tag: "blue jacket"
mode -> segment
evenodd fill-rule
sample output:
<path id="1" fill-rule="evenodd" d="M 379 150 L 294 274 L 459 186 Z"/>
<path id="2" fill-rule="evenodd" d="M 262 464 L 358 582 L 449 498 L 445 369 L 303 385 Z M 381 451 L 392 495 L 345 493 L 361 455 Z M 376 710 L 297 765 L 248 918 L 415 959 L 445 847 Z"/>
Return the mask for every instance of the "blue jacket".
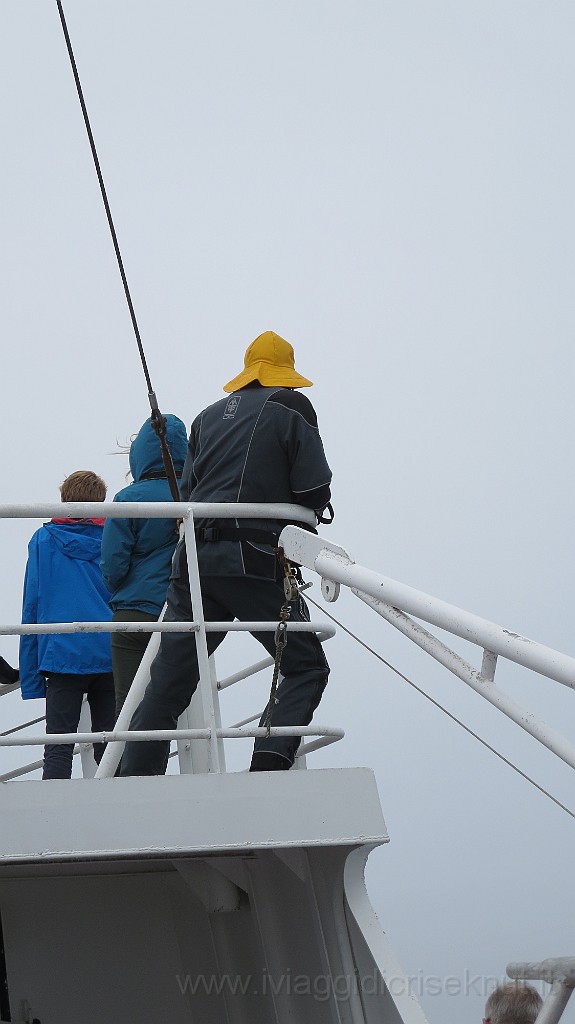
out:
<path id="1" fill-rule="evenodd" d="M 29 544 L 24 589 L 22 623 L 38 623 L 110 620 L 109 595 L 103 583 L 99 565 L 103 527 L 90 520 L 46 522 L 33 536 Z M 20 640 L 20 675 L 22 698 L 45 697 L 45 674 L 56 673 L 84 675 L 112 671 L 109 634 L 77 634 L 23 635 Z"/>
<path id="2" fill-rule="evenodd" d="M 106 521 L 102 545 L 101 567 L 104 580 L 111 594 L 111 606 L 114 611 L 129 609 L 142 611 L 159 616 L 165 601 L 171 568 L 171 561 L 178 537 L 175 519 L 125 519 L 111 518 Z M 164 470 L 159 440 L 149 418 L 142 426 L 130 449 L 130 468 L 134 482 L 116 494 L 113 501 L 134 502 L 172 501 L 167 478 L 146 478 L 150 474 L 163 474 Z M 166 415 L 166 435 L 177 478 L 181 475 L 187 452 L 187 435 L 184 423 L 174 415 Z"/>

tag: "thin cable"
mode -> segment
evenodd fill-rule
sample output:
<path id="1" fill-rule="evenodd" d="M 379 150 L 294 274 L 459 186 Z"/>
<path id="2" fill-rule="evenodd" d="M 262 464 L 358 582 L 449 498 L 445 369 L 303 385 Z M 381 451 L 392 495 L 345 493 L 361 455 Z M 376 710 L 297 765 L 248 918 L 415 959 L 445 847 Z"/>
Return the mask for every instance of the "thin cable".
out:
<path id="1" fill-rule="evenodd" d="M 12 734 L 22 730 L 28 727 L 41 722 L 45 721 L 45 715 L 35 719 L 17 726 L 6 731 L 0 733 L 0 737 L 5 737 Z"/>
<path id="2" fill-rule="evenodd" d="M 160 412 L 156 395 L 153 389 L 125 270 L 98 156 L 73 50 L 61 0 L 57 0 L 57 6 L 84 120 L 113 244 L 136 339 L 147 387 L 152 416 L 152 425 L 159 439 L 163 461 L 173 501 L 179 501 L 180 496 L 175 471 L 166 438 L 166 421 Z"/>
<path id="3" fill-rule="evenodd" d="M 465 724 L 400 671 L 338 620 L 310 597 L 306 593 L 306 600 L 310 602 L 339 627 L 369 652 L 448 717 L 524 779 L 568 814 L 575 819 L 575 813 L 545 789 Z"/>
<path id="4" fill-rule="evenodd" d="M 73 73 L 94 163 L 109 226 L 121 277 L 138 347 L 150 398 L 155 398 L 144 352 L 138 325 L 123 262 L 102 173 L 88 114 L 74 54 L 61 1 L 57 0 L 57 5 Z"/>

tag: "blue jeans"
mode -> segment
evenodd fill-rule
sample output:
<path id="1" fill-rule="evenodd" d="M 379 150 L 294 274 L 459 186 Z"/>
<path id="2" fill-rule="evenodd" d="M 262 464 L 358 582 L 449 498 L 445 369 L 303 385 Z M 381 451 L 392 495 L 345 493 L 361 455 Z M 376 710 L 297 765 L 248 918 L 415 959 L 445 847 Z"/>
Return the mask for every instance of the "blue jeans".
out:
<path id="1" fill-rule="evenodd" d="M 83 696 L 85 693 L 90 707 L 93 731 L 111 731 L 115 723 L 115 698 L 113 672 L 81 675 L 69 674 L 52 674 L 46 677 L 46 731 L 49 734 L 77 732 Z M 46 744 L 44 751 L 43 779 L 70 779 L 72 770 L 73 744 Z M 105 748 L 105 744 L 94 744 L 94 757 L 99 764 Z"/>

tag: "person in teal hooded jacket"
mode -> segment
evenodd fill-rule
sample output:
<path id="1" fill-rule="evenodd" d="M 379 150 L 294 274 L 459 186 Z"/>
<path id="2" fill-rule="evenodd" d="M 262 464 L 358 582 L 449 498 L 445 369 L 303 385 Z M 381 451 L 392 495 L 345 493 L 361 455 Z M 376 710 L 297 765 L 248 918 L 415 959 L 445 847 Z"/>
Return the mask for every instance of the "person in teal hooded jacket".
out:
<path id="1" fill-rule="evenodd" d="M 101 568 L 104 581 L 111 595 L 110 603 L 114 621 L 157 621 L 164 605 L 170 575 L 172 558 L 178 538 L 176 519 L 136 519 L 108 518 L 105 525 L 102 544 Z M 171 495 L 163 463 L 159 439 L 148 417 L 131 444 L 129 462 L 133 482 L 115 495 L 114 501 L 129 502 L 170 502 Z M 150 638 L 150 633 L 112 633 L 111 643 L 116 701 L 116 715 L 120 712 Z M 176 475 L 180 479 L 187 452 L 187 434 L 185 424 L 176 416 L 168 414 L 166 418 L 166 438 Z"/>
<path id="2" fill-rule="evenodd" d="M 109 731 L 114 727 L 114 691 L 109 633 L 67 633 L 63 634 L 26 634 L 21 637 L 19 658 L 21 694 L 24 699 L 46 697 L 46 734 L 75 733 L 79 723 L 83 694 L 87 695 L 94 732 Z M 99 565 L 104 519 L 74 519 L 56 518 L 45 524 L 33 535 L 29 544 L 23 598 L 22 622 L 37 624 L 82 621 L 110 621 L 109 594 L 103 582 Z M 105 501 L 107 485 L 92 471 L 77 471 L 66 478 L 60 488 L 62 502 Z M 73 744 L 48 744 L 44 748 L 43 779 L 66 779 L 72 775 Z M 105 744 L 96 744 L 93 751 L 97 762 L 102 756 Z"/>

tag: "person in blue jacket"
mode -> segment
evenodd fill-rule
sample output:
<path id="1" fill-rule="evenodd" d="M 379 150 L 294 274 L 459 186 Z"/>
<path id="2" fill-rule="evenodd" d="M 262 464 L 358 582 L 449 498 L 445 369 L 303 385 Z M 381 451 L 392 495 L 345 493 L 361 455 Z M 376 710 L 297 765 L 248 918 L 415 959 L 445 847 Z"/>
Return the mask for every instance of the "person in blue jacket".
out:
<path id="1" fill-rule="evenodd" d="M 111 594 L 110 602 L 114 621 L 157 621 L 164 605 L 170 576 L 172 558 L 178 539 L 176 519 L 135 519 L 109 518 L 104 527 L 101 566 L 104 581 Z M 159 439 L 148 417 L 131 445 L 129 461 L 133 482 L 115 495 L 114 501 L 131 502 L 172 501 L 163 463 Z M 116 698 L 116 715 L 120 712 L 150 638 L 150 633 L 113 633 L 111 640 L 112 657 Z M 168 414 L 166 418 L 166 438 L 178 480 L 181 475 L 187 452 L 187 433 L 185 425 L 178 417 Z"/>
<path id="2" fill-rule="evenodd" d="M 43 525 L 30 539 L 24 586 L 22 623 L 41 623 L 110 620 L 109 595 L 103 582 L 99 564 L 104 520 L 100 518 L 74 519 L 56 518 Z M 46 697 L 46 734 L 77 732 L 84 693 L 90 706 L 93 732 L 110 731 L 114 725 L 114 692 L 109 633 L 71 633 L 65 634 L 22 635 L 20 642 L 19 665 L 22 697 L 26 699 Z M 92 471 L 78 471 L 67 477 L 60 488 L 62 502 L 105 501 L 107 485 Z M 44 748 L 43 780 L 71 778 L 73 745 L 48 744 Z M 101 759 L 105 744 L 95 744 L 94 753 L 97 763 Z"/>

